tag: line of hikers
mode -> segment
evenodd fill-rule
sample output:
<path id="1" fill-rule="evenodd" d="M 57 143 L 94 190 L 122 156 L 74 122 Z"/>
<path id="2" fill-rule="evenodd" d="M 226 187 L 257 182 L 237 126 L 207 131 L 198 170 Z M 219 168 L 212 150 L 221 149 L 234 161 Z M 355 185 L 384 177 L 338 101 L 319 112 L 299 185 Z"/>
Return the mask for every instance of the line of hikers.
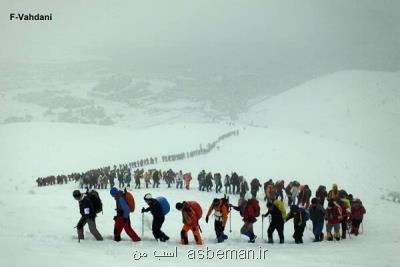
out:
<path id="1" fill-rule="evenodd" d="M 283 198 L 266 199 L 268 212 L 262 215 L 262 239 L 263 235 L 264 218 L 269 217 L 268 238 L 268 243 L 273 243 L 273 234 L 276 229 L 279 236 L 280 243 L 284 243 L 284 223 L 293 219 L 294 232 L 293 237 L 296 244 L 303 243 L 303 234 L 308 220 L 312 221 L 313 226 L 314 242 L 324 241 L 323 227 L 326 222 L 327 241 L 346 239 L 346 233 L 358 235 L 360 225 L 366 212 L 361 200 L 354 198 L 344 190 L 339 190 L 335 183 L 329 192 L 320 196 L 316 195 L 307 207 L 299 198 L 297 202 L 292 199 L 289 205 L 290 209 L 287 215 Z M 230 203 L 227 196 L 213 199 L 205 218 L 205 222 L 208 223 L 210 216 L 214 215 L 214 226 L 217 242 L 222 242 L 228 238 L 224 231 L 228 220 L 228 215 L 231 214 L 232 209 L 238 211 L 244 223 L 239 232 L 248 237 L 250 242 L 254 243 L 257 237 L 254 232 L 253 225 L 260 215 L 260 206 L 255 193 L 247 201 L 244 196 L 240 196 L 237 206 Z M 114 240 L 120 242 L 123 229 L 133 241 L 140 241 L 141 239 L 132 228 L 130 222 L 130 213 L 135 211 L 135 200 L 131 192 L 112 187 L 110 193 L 116 202 L 116 212 L 114 228 Z M 73 191 L 73 196 L 79 203 L 81 217 L 76 227 L 78 232 L 78 240 L 84 239 L 83 228 L 87 222 L 90 231 L 97 240 L 104 240 L 96 227 L 95 219 L 97 214 L 102 211 L 102 203 L 96 190 L 88 190 L 83 194 L 78 190 Z M 181 212 L 183 224 L 180 235 L 182 244 L 188 244 L 188 232 L 192 230 L 196 244 L 203 244 L 199 222 L 203 214 L 200 204 L 195 201 L 184 201 L 176 203 L 175 208 Z M 149 208 L 142 208 L 141 213 L 149 212 L 153 215 L 152 230 L 155 239 L 165 243 L 169 238 L 161 229 L 166 216 L 170 210 L 169 202 L 163 197 L 154 198 L 148 193 L 143 197 Z M 326 208 L 324 208 L 325 199 L 329 200 Z M 296 181 L 293 186 L 298 186 Z"/>
<path id="2" fill-rule="evenodd" d="M 107 184 L 110 184 L 110 188 L 114 186 L 114 178 L 118 178 L 119 183 L 129 185 L 131 180 L 131 170 L 141 168 L 149 165 L 158 164 L 158 157 L 148 157 L 143 159 L 132 161 L 127 164 L 119 164 L 119 168 L 114 164 L 112 171 L 110 167 L 104 167 L 87 171 L 83 173 L 73 173 L 69 175 L 50 175 L 46 177 L 38 177 L 36 181 L 39 187 L 67 183 L 71 181 L 79 182 L 81 184 L 86 186 L 88 185 L 95 188 L 107 189 Z M 217 144 L 221 141 L 232 136 L 239 136 L 239 130 L 233 130 L 218 137 L 217 140 L 207 144 L 206 148 L 203 148 L 200 143 L 199 148 L 189 152 L 182 152 L 161 156 L 162 162 L 166 162 L 180 160 L 206 154 L 212 151 L 213 149 L 218 148 Z M 130 177 L 125 177 L 126 174 Z M 125 186 L 119 186 L 120 188 Z"/>

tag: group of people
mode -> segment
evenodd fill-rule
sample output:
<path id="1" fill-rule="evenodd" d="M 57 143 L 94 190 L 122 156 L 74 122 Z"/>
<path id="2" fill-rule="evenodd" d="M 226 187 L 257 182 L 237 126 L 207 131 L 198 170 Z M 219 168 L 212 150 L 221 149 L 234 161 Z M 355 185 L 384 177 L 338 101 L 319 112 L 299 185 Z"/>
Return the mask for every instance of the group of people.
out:
<path id="1" fill-rule="evenodd" d="M 143 159 L 132 161 L 126 164 L 119 164 L 119 168 L 115 165 L 112 167 L 105 167 L 94 169 L 81 173 L 73 173 L 69 175 L 50 175 L 46 177 L 38 177 L 36 180 L 38 187 L 59 184 L 65 184 L 71 181 L 79 182 L 82 188 L 86 186 L 97 188 L 102 188 L 107 189 L 107 183 L 112 187 L 114 186 L 114 178 L 117 178 L 121 185 L 121 179 L 124 184 L 130 185 L 131 177 L 133 170 L 144 172 L 143 167 L 156 164 L 158 163 L 158 157 L 148 157 Z M 221 141 L 229 137 L 239 135 L 239 130 L 233 130 L 220 136 L 214 141 L 210 143 L 204 148 L 200 144 L 199 148 L 189 152 L 182 152 L 161 156 L 162 162 L 166 162 L 180 160 L 206 154 L 217 148 L 217 144 Z M 145 179 L 145 176 L 141 177 Z"/>
<path id="2" fill-rule="evenodd" d="M 237 174 L 231 173 L 235 180 L 237 175 L 240 182 L 233 187 L 240 190 L 231 192 L 239 195 L 238 205 L 231 204 L 226 194 L 221 198 L 213 199 L 205 217 L 205 222 L 208 223 L 210 216 L 214 215 L 214 226 L 217 242 L 224 242 L 228 237 L 225 233 L 225 227 L 228 221 L 228 216 L 233 210 L 238 211 L 244 223 L 239 232 L 248 237 L 250 242 L 254 243 L 257 237 L 254 232 L 253 226 L 261 215 L 263 226 L 265 218 L 269 217 L 269 226 L 267 231 L 268 243 L 274 243 L 273 234 L 277 230 L 280 243 L 285 243 L 284 226 L 286 222 L 293 219 L 294 232 L 293 237 L 296 244 L 303 244 L 303 235 L 308 219 L 312 222 L 314 238 L 314 242 L 319 242 L 325 239 L 323 228 L 326 224 L 326 240 L 330 241 L 344 239 L 350 234 L 357 236 L 366 211 L 360 199 L 355 198 L 344 190 L 339 190 L 337 185 L 333 184 L 332 188 L 328 193 L 325 186 L 320 185 L 311 201 L 311 189 L 306 185 L 301 185 L 296 181 L 292 181 L 285 188 L 283 179 L 274 183 L 271 179 L 264 184 L 264 200 L 266 201 L 267 213 L 260 215 L 260 203 L 257 198 L 257 193 L 262 184 L 258 181 L 257 187 L 253 178 L 250 186 L 251 197 L 246 200 L 246 190 L 241 190 L 245 179 Z M 113 186 L 110 191 L 111 196 L 115 198 L 117 214 L 114 218 L 115 222 L 114 229 L 114 240 L 119 241 L 121 232 L 123 228 L 134 242 L 142 240 L 131 227 L 129 216 L 135 209 L 132 195 L 127 189 L 123 191 Z M 180 233 L 182 244 L 188 244 L 188 231 L 192 231 L 196 244 L 203 244 L 199 222 L 202 217 L 202 207 L 195 201 L 184 201 L 176 203 L 175 208 L 182 212 L 183 226 Z M 87 222 L 90 231 L 98 241 L 103 239 L 95 227 L 96 207 L 92 202 L 96 203 L 96 198 L 89 192 L 97 192 L 93 190 L 83 194 L 78 190 L 74 190 L 73 195 L 79 202 L 81 217 L 77 225 L 79 239 L 83 239 L 83 227 Z M 149 192 L 143 198 L 148 205 L 148 208 L 142 208 L 141 213 L 150 212 L 153 216 L 152 230 L 155 239 L 165 243 L 169 238 L 161 229 L 169 209 L 169 205 L 165 198 L 153 198 Z M 201 171 L 199 175 L 207 180 L 215 180 L 216 192 L 220 192 L 222 185 L 218 181 L 222 180 L 220 173 L 212 174 Z M 210 190 L 210 184 L 199 183 L 199 190 Z M 182 170 L 176 175 L 182 178 L 176 178 L 175 184 L 179 184 L 178 180 L 183 178 Z M 285 205 L 283 192 L 285 192 L 288 201 Z M 290 208 L 287 214 L 285 206 Z M 168 211 L 164 208 L 168 205 Z M 324 206 L 327 200 L 326 209 Z"/>

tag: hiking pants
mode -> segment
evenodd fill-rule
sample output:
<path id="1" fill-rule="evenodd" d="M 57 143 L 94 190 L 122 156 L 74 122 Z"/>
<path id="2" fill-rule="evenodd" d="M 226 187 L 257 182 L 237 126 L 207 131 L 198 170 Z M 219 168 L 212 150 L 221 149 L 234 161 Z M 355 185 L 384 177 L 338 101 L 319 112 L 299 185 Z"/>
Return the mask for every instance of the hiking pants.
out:
<path id="1" fill-rule="evenodd" d="M 303 243 L 303 241 L 302 239 L 305 228 L 306 225 L 304 224 L 300 225 L 294 224 L 294 231 L 293 238 L 294 238 L 296 243 Z"/>
<path id="2" fill-rule="evenodd" d="M 130 222 L 130 220 L 122 217 L 123 216 L 117 216 L 113 219 L 115 220 L 114 229 L 114 240 L 116 241 L 120 241 L 121 239 L 121 234 L 122 230 L 126 230 L 125 231 L 132 240 L 133 241 L 141 241 L 141 240 L 134 230 L 132 228 Z"/>
<path id="3" fill-rule="evenodd" d="M 185 224 L 184 224 L 181 231 L 181 243 L 186 245 L 187 243 L 188 245 L 188 232 L 190 229 L 193 233 L 196 243 L 196 244 L 201 245 L 203 244 L 200 232 L 199 226 L 192 227 L 191 225 Z"/>
<path id="4" fill-rule="evenodd" d="M 253 223 L 249 222 L 245 222 L 243 226 L 241 227 L 240 232 L 242 234 L 248 236 L 251 240 L 254 236 L 253 225 Z"/>
<path id="5" fill-rule="evenodd" d="M 335 238 L 339 240 L 340 238 L 340 222 L 339 224 L 335 224 L 333 225 L 329 223 L 326 224 L 327 238 L 329 238 L 327 239 L 332 238 L 332 234 L 331 232 L 333 227 L 335 234 Z"/>
<path id="6" fill-rule="evenodd" d="M 323 233 L 322 233 L 324 225 L 324 222 L 313 222 L 313 233 L 315 237 L 315 240 L 318 241 L 322 241 L 323 239 Z"/>
<path id="7" fill-rule="evenodd" d="M 160 238 L 164 239 L 167 237 L 164 232 L 161 231 L 161 228 L 164 222 L 165 218 L 164 216 L 162 217 L 155 217 L 153 218 L 152 227 L 153 237 L 154 235 L 155 239 L 160 239 Z"/>
<path id="8" fill-rule="evenodd" d="M 223 235 L 224 233 L 225 226 L 223 224 L 222 220 L 215 220 L 214 225 L 216 236 L 217 238 Z"/>
<path id="9" fill-rule="evenodd" d="M 94 218 L 90 218 L 86 219 L 82 217 L 78 223 L 77 230 L 78 235 L 78 239 L 84 239 L 84 227 L 86 223 L 88 224 L 89 228 L 89 230 L 96 240 L 100 241 L 104 239 L 103 238 L 99 232 L 98 232 Z"/>
<path id="10" fill-rule="evenodd" d="M 268 228 L 267 232 L 268 236 L 268 240 L 273 240 L 273 233 L 275 230 L 276 229 L 278 233 L 280 241 L 282 244 L 284 241 L 284 224 L 282 220 L 282 222 L 275 223 L 277 222 L 271 222 Z"/>

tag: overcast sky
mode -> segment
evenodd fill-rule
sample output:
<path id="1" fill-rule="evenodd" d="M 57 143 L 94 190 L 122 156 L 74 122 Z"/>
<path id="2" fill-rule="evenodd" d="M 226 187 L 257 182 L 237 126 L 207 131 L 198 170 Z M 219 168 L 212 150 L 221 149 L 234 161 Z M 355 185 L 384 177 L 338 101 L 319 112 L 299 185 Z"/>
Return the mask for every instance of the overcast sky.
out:
<path id="1" fill-rule="evenodd" d="M 211 92 L 222 104 L 228 99 L 235 110 L 246 106 L 246 100 L 253 99 L 261 100 L 320 76 L 339 71 L 356 69 L 386 71 L 400 71 L 400 0 L 292 0 L 288 1 L 278 0 L 191 0 L 183 1 L 174 0 L 144 1 L 128 0 L 113 1 L 87 0 L 37 0 L 27 1 L 1 0 L 0 5 L 1 14 L 0 25 L 0 66 L 12 73 L 11 61 L 17 68 L 26 67 L 29 72 L 33 68 L 25 63 L 56 62 L 59 69 L 51 67 L 56 79 L 59 72 L 67 76 L 65 65 L 69 64 L 67 70 L 78 73 L 87 71 L 108 70 L 100 73 L 119 73 L 141 75 L 153 79 L 159 74 L 169 80 L 188 75 L 191 80 L 183 83 L 182 87 L 190 97 L 192 92 L 208 100 Z M 29 13 L 53 14 L 53 21 L 9 21 L 10 13 Z M 87 61 L 98 58 L 105 59 L 99 62 Z M 46 68 L 40 75 L 49 76 Z"/>

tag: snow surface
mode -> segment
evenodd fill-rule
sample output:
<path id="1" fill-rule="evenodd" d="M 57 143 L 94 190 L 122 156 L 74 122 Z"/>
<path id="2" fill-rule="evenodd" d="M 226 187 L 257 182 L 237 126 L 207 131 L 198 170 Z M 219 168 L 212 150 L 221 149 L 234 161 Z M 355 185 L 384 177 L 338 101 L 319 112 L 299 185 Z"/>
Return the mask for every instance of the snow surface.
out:
<path id="1" fill-rule="evenodd" d="M 387 201 L 381 196 L 392 190 L 399 191 L 397 158 L 393 155 L 399 155 L 398 141 L 394 138 L 399 131 L 398 116 L 399 74 L 350 71 L 323 77 L 260 103 L 241 117 L 241 124 L 216 123 L 212 124 L 188 123 L 162 124 L 142 129 L 130 127 L 41 122 L 0 124 L 0 180 L 2 184 L 0 191 L 0 258 L 3 266 L 109 266 L 116 264 L 120 266 L 172 264 L 176 266 L 232 265 L 233 260 L 191 260 L 187 258 L 188 248 L 205 249 L 207 245 L 213 252 L 220 248 L 241 249 L 269 249 L 265 260 L 237 260 L 233 263 L 250 264 L 257 266 L 398 266 L 400 242 L 399 204 Z M 55 174 L 66 174 L 114 164 L 123 163 L 149 156 L 159 156 L 170 153 L 189 151 L 214 140 L 220 135 L 238 127 L 240 135 L 221 141 L 218 149 L 209 154 L 181 161 L 157 164 L 160 169 L 171 168 L 175 170 L 192 171 L 194 178 L 201 169 L 224 174 L 235 170 L 249 181 L 256 176 L 265 182 L 268 178 L 294 180 L 309 184 L 314 193 L 319 184 L 330 186 L 334 183 L 361 198 L 367 210 L 363 234 L 340 242 L 313 243 L 309 223 L 305 232 L 305 244 L 297 245 L 292 241 L 293 226 L 290 220 L 285 226 L 285 244 L 266 244 L 261 239 L 261 221 L 255 223 L 255 232 L 258 236 L 256 244 L 248 244 L 246 239 L 239 234 L 241 219 L 237 213 L 232 213 L 232 234 L 227 231 L 230 239 L 222 244 L 216 244 L 213 224 L 201 221 L 205 246 L 193 246 L 193 238 L 189 235 L 192 245 L 182 246 L 177 244 L 181 227 L 181 215 L 174 208 L 167 216 L 163 229 L 172 239 L 166 243 L 154 242 L 149 226 L 151 217 L 146 214 L 144 242 L 133 243 L 123 234 L 123 242 L 117 243 L 112 240 L 114 203 L 107 190 L 100 190 L 105 212 L 97 218 L 98 229 L 107 240 L 97 243 L 86 229 L 85 240 L 78 244 L 74 227 L 79 219 L 78 203 L 70 195 L 77 185 L 73 184 L 37 188 L 35 181 L 37 177 Z M 144 205 L 143 195 L 150 191 L 155 196 L 161 195 L 168 198 L 172 206 L 179 200 L 199 200 L 205 212 L 216 193 L 198 192 L 195 178 L 191 190 L 167 189 L 164 183 L 160 189 L 141 189 L 132 191 L 136 199 L 138 211 Z M 172 251 L 178 246 L 178 257 L 158 259 L 150 257 L 135 261 L 132 254 L 136 251 L 153 255 L 154 249 Z M 141 231 L 141 215 L 136 211 L 131 217 L 133 227 L 139 235 Z M 373 128 L 377 131 L 373 137 L 368 136 Z M 261 199 L 262 212 L 267 211 Z M 264 224 L 264 237 L 268 225 Z"/>

